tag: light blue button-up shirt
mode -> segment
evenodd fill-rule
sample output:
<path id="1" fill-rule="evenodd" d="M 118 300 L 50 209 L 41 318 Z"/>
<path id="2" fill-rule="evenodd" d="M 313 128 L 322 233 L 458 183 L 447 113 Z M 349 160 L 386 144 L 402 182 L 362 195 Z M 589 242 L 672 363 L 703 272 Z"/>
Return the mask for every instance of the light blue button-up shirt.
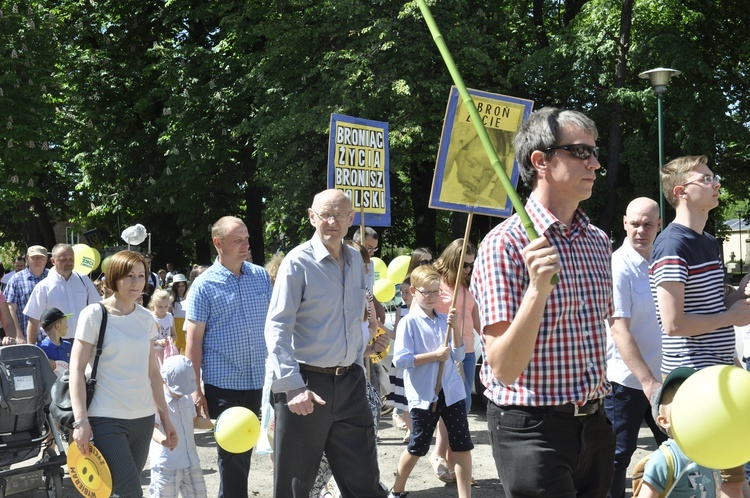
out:
<path id="1" fill-rule="evenodd" d="M 196 279 L 188 293 L 186 318 L 191 321 L 205 323 L 201 364 L 203 382 L 220 388 L 236 390 L 247 390 L 262 389 L 265 375 L 265 364 L 266 352 L 263 329 L 272 289 L 269 276 L 262 267 L 244 261 L 239 278 L 217 261 Z"/>
<path id="2" fill-rule="evenodd" d="M 311 240 L 296 247 L 286 256 L 278 271 L 265 328 L 265 333 L 269 357 L 269 364 L 274 370 L 275 380 L 272 386 L 273 392 L 280 393 L 305 387 L 305 383 L 299 372 L 299 363 L 320 367 L 348 366 L 355 363 L 363 367 L 364 344 L 361 325 L 364 314 L 366 285 L 363 259 L 358 251 L 343 243 L 341 248 L 344 259 L 343 271 L 338 261 L 330 253 L 316 233 Z"/>
<path id="3" fill-rule="evenodd" d="M 404 370 L 404 388 L 410 411 L 412 408 L 427 409 L 433 401 L 438 399 L 435 389 L 440 362 L 431 362 L 415 367 L 415 355 L 436 351 L 444 342 L 447 325 L 447 316 L 436 312 L 433 318 L 429 317 L 420 306 L 413 306 L 407 315 L 399 321 L 395 344 L 394 363 L 397 368 Z M 452 348 L 450 358 L 444 362 L 442 385 L 447 407 L 467 397 L 462 380 L 454 362 L 462 362 L 465 356 L 465 349 L 463 345 L 458 348 Z"/>

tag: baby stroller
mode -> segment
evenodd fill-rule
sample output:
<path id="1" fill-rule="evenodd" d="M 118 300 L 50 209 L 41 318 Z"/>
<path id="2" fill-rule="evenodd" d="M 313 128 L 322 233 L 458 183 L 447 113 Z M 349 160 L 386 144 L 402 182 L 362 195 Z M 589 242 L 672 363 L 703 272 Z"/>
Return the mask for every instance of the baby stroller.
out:
<path id="1" fill-rule="evenodd" d="M 49 413 L 49 405 L 51 401 L 51 388 L 57 378 L 44 352 L 35 345 L 11 345 L 0 347 L 0 498 L 12 493 L 14 489 L 7 489 L 9 482 L 16 483 L 23 474 L 33 474 L 40 480 L 43 475 L 48 497 L 63 497 L 62 480 L 64 473 L 62 466 L 66 465 L 66 457 L 60 435 Z M 11 469 L 11 465 L 35 459 L 39 455 L 38 461 Z"/>

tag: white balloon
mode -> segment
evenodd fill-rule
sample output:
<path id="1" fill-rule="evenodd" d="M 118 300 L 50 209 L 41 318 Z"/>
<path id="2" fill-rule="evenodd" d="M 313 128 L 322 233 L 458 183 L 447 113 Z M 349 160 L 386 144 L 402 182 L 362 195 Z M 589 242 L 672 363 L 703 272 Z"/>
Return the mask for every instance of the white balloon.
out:
<path id="1" fill-rule="evenodd" d="M 121 237 L 126 243 L 133 245 L 137 245 L 143 242 L 148 236 L 146 228 L 140 224 L 135 225 L 127 228 L 122 232 Z"/>

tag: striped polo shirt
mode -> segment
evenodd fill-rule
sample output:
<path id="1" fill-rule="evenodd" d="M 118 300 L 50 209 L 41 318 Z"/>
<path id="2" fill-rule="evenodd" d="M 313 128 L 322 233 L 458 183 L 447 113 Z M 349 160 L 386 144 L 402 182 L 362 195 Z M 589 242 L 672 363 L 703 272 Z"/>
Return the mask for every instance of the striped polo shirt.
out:
<path id="1" fill-rule="evenodd" d="M 716 239 L 705 232 L 700 234 L 685 226 L 672 222 L 657 238 L 653 247 L 649 272 L 651 291 L 656 304 L 657 314 L 662 332 L 662 344 L 663 354 L 661 371 L 665 374 L 680 366 L 686 366 L 700 369 L 719 364 L 732 364 L 735 350 L 735 337 L 733 327 L 719 328 L 705 334 L 692 337 L 668 337 L 664 332 L 656 291 L 657 287 L 665 282 L 681 282 L 685 285 L 684 294 L 684 313 L 699 314 L 716 314 L 726 311 L 723 288 L 724 272 Z"/>

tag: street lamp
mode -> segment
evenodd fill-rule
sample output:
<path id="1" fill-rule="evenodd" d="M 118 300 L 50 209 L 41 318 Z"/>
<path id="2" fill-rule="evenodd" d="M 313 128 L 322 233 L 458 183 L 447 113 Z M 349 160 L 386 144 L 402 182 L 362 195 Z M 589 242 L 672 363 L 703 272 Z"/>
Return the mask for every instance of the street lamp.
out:
<path id="1" fill-rule="evenodd" d="M 660 67 L 643 72 L 639 74 L 640 79 L 649 79 L 653 90 L 657 97 L 658 113 L 657 119 L 658 123 L 659 168 L 658 172 L 664 163 L 663 139 L 662 116 L 662 102 L 663 96 L 666 92 L 668 83 L 672 77 L 680 75 L 682 71 Z M 659 202 L 661 222 L 663 226 L 665 217 L 664 208 L 663 194 L 661 182 L 659 174 Z"/>
<path id="2" fill-rule="evenodd" d="M 739 253 L 739 257 L 740 273 L 744 272 L 743 271 L 742 250 L 743 241 L 742 238 L 742 221 L 743 215 L 742 211 L 737 211 L 738 221 L 738 225 L 740 244 Z"/>

